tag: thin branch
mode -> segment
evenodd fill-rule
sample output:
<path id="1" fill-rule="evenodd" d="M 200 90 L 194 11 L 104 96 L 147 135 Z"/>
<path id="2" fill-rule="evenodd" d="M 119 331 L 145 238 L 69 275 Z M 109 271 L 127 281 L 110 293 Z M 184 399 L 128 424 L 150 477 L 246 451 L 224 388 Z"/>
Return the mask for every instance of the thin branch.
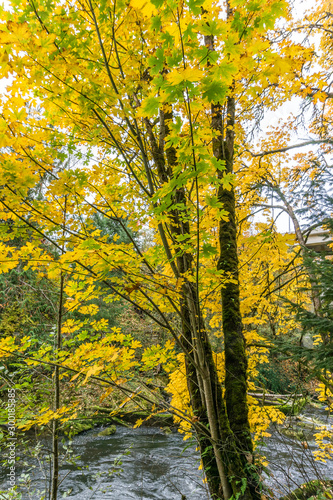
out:
<path id="1" fill-rule="evenodd" d="M 333 144 L 333 139 L 323 139 L 321 140 L 311 140 L 301 143 L 272 150 L 268 151 L 264 151 L 260 153 L 254 153 L 246 149 L 239 156 L 245 152 L 249 153 L 252 157 L 262 157 L 268 155 L 279 153 L 286 152 L 293 149 L 300 148 L 310 145 L 323 144 Z"/>

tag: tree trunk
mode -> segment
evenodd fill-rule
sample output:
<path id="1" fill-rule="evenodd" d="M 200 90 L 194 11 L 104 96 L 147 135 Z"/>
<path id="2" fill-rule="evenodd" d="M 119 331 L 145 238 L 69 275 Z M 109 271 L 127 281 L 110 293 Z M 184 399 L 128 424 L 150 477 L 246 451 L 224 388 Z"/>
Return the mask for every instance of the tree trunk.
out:
<path id="1" fill-rule="evenodd" d="M 58 487 L 59 481 L 59 424 L 57 419 L 53 419 L 52 424 L 52 466 L 51 485 L 50 500 L 57 500 Z M 61 273 L 60 282 L 59 307 L 58 308 L 57 334 L 56 341 L 56 348 L 58 351 L 61 347 L 61 336 L 62 314 L 63 294 L 64 280 L 63 273 Z M 59 367 L 56 365 L 54 369 L 54 411 L 58 410 L 60 406 L 60 390 Z"/>
<path id="2" fill-rule="evenodd" d="M 184 251 L 178 243 L 177 237 L 191 234 L 187 215 L 187 200 L 184 188 L 180 187 L 175 190 L 172 196 L 172 203 L 175 208 L 170 209 L 168 231 L 174 245 L 176 276 L 181 276 L 183 281 L 181 292 L 181 310 L 182 334 L 179 340 L 185 354 L 186 375 L 191 404 L 196 423 L 196 431 L 210 492 L 214 500 L 223 499 L 228 500 L 233 495 L 246 500 L 258 497 L 251 474 L 247 474 L 248 460 L 252 461 L 252 444 L 248 419 L 246 373 L 247 367 L 239 306 L 239 284 L 229 283 L 223 294 L 223 303 L 224 311 L 223 322 L 225 331 L 227 387 L 226 402 L 224 401 L 209 339 L 205 327 L 200 306 L 197 283 L 193 283 L 185 278 L 186 274 L 194 274 L 194 264 L 193 255 Z M 174 147 L 163 148 L 169 132 L 169 122 L 173 119 L 171 105 L 160 111 L 160 131 L 159 142 L 155 138 L 150 122 L 145 120 L 152 154 L 161 185 L 173 179 L 173 173 L 177 164 L 177 153 Z M 238 279 L 238 266 L 236 242 L 235 209 L 234 191 L 219 190 L 219 196 L 230 214 L 231 228 L 228 223 L 220 226 L 221 255 L 219 265 L 222 270 L 225 259 L 227 272 Z M 219 146 L 214 138 L 214 154 L 219 159 L 224 159 L 224 148 L 220 139 Z M 231 130 L 229 139 L 231 151 L 229 168 L 232 172 L 233 140 L 233 133 Z M 234 120 L 234 101 L 230 99 L 231 113 Z M 222 120 L 220 107 L 217 120 Z M 216 145 L 219 153 L 215 154 Z"/>
<path id="3" fill-rule="evenodd" d="M 211 109 L 212 120 L 211 125 L 214 133 L 213 142 L 213 154 L 224 168 L 216 171 L 220 182 L 218 189 L 218 201 L 222 203 L 224 208 L 228 213 L 228 221 L 220 220 L 219 225 L 219 239 L 220 253 L 217 268 L 228 280 L 221 290 L 222 312 L 222 320 L 224 340 L 225 360 L 225 400 L 228 420 L 237 452 L 232 460 L 231 474 L 235 474 L 239 482 L 246 480 L 241 498 L 259 498 L 259 477 L 254 468 L 253 446 L 248 415 L 247 392 L 247 361 L 240 308 L 239 272 L 237 249 L 237 236 L 235 194 L 234 186 L 225 188 L 223 182 L 224 174 L 233 174 L 234 149 L 235 101 L 232 95 L 234 88 L 229 88 L 230 93 L 226 105 L 226 123 L 223 122 L 223 110 L 220 104 L 212 104 Z M 212 36 L 205 36 L 205 46 L 214 51 L 214 40 Z M 232 15 L 232 10 L 227 3 L 227 13 L 229 19 Z M 235 492 L 240 492 L 240 487 Z"/>
<path id="4" fill-rule="evenodd" d="M 240 308 L 238 266 L 236 217 L 235 212 L 235 193 L 233 185 L 230 189 L 225 189 L 223 183 L 223 173 L 233 173 L 235 101 L 231 95 L 227 101 L 227 117 L 225 129 L 225 141 L 223 137 L 222 108 L 220 105 L 212 105 L 212 129 L 219 134 L 213 141 L 213 155 L 225 165 L 225 171 L 218 170 L 217 175 L 221 181 L 218 190 L 218 201 L 222 203 L 224 208 L 228 213 L 228 221 L 221 220 L 219 224 L 219 237 L 220 253 L 217 267 L 229 279 L 221 290 L 222 312 L 225 358 L 225 400 L 228 419 L 237 451 L 237 458 L 232 458 L 231 472 L 237 475 L 239 481 L 246 479 L 246 487 L 240 498 L 259 498 L 258 481 L 258 475 L 248 465 L 253 463 L 253 447 L 248 416 L 247 391 L 247 361 Z"/>

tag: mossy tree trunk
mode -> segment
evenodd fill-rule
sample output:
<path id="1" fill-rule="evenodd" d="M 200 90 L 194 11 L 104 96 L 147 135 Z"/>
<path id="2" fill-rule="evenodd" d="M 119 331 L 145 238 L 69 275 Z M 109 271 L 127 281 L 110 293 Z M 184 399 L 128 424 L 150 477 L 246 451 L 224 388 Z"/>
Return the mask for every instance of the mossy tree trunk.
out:
<path id="1" fill-rule="evenodd" d="M 228 213 L 228 221 L 221 220 L 219 224 L 219 239 L 220 251 L 217 268 L 227 279 L 221 291 L 222 311 L 222 317 L 225 357 L 225 401 L 228 420 L 237 452 L 231 460 L 233 465 L 229 468 L 238 470 L 237 477 L 246 487 L 241 497 L 246 498 L 256 498 L 260 496 L 258 488 L 258 476 L 255 472 L 253 454 L 253 447 L 248 416 L 247 391 L 247 361 L 240 308 L 239 272 L 237 249 L 237 232 L 235 206 L 235 191 L 233 185 L 230 190 L 225 188 L 222 180 L 224 173 L 233 173 L 234 141 L 235 102 L 231 95 L 227 101 L 227 119 L 224 129 L 222 120 L 223 112 L 221 105 L 212 105 L 212 128 L 215 133 L 213 141 L 213 155 L 224 165 L 225 169 L 216 171 L 221 180 L 218 190 L 218 201 L 222 203 L 224 208 Z"/>
<path id="2" fill-rule="evenodd" d="M 216 172 L 219 179 L 218 200 L 228 213 L 228 220 L 219 220 L 219 242 L 220 252 L 217 267 L 227 279 L 221 290 L 222 317 L 225 357 L 225 402 L 228 420 L 237 454 L 231 455 L 232 467 L 238 478 L 246 487 L 240 497 L 247 498 L 259 498 L 259 477 L 254 466 L 253 447 L 248 414 L 247 393 L 247 361 L 240 305 L 239 270 L 237 247 L 237 233 L 235 192 L 234 185 L 224 187 L 223 176 L 234 172 L 234 150 L 235 100 L 233 96 L 233 88 L 230 88 L 226 104 L 226 120 L 223 116 L 224 110 L 220 104 L 212 104 L 211 109 L 213 137 L 213 154 L 222 167 Z M 209 50 L 214 51 L 214 36 L 205 36 L 205 45 Z M 227 13 L 228 17 L 232 16 L 232 11 L 228 5 Z"/>
<path id="3" fill-rule="evenodd" d="M 219 238 L 220 252 L 217 269 L 222 271 L 227 280 L 221 291 L 222 309 L 222 318 L 224 339 L 226 376 L 225 381 L 227 410 L 232 429 L 239 444 L 245 453 L 252 453 L 252 443 L 248 418 L 247 391 L 247 361 L 245 349 L 245 342 L 240 307 L 239 268 L 237 250 L 237 234 L 235 204 L 235 188 L 225 189 L 222 181 L 218 190 L 218 200 L 223 204 L 223 208 L 228 212 L 228 221 L 221 220 L 219 224 Z M 218 150 L 213 152 L 225 163 L 225 171 L 217 171 L 220 179 L 224 173 L 233 173 L 234 140 L 235 101 L 233 97 L 229 97 L 227 105 L 227 116 L 225 140 L 220 136 L 221 140 Z M 218 127 L 222 126 L 222 116 L 219 109 L 214 108 L 213 113 L 214 127 L 218 120 Z"/>
<path id="4" fill-rule="evenodd" d="M 228 304 L 237 304 L 224 319 L 228 333 L 228 367 L 232 362 L 231 386 L 228 390 L 226 401 L 224 400 L 213 357 L 213 353 L 204 322 L 200 304 L 198 278 L 195 274 L 195 259 L 193 254 L 184 252 L 177 243 L 179 236 L 190 235 L 190 226 L 186 215 L 188 202 L 184 188 L 180 187 L 175 189 L 172 198 L 173 208 L 169 210 L 170 222 L 170 234 L 177 256 L 173 262 L 173 272 L 183 279 L 180 294 L 182 334 L 178 340 L 185 355 L 186 376 L 197 436 L 211 496 L 214 500 L 230 498 L 234 495 L 243 500 L 258 498 L 259 494 L 250 485 L 245 469 L 249 455 L 253 451 L 247 415 L 246 394 L 246 362 L 244 340 L 242 334 L 242 325 L 239 310 L 239 293 L 238 286 L 229 288 L 227 293 L 232 293 Z M 161 185 L 172 180 L 177 164 L 177 152 L 173 146 L 164 148 L 169 132 L 169 124 L 173 119 L 171 107 L 160 111 L 160 136 L 158 141 L 148 120 L 146 122 L 152 156 L 158 172 Z M 227 210 L 230 210 L 233 227 L 232 231 L 225 236 L 228 240 L 227 246 L 233 249 L 229 266 L 234 274 L 234 268 L 238 271 L 236 240 L 236 229 L 234 221 L 234 192 L 232 191 Z M 184 277 L 190 274 L 195 279 L 189 280 Z M 167 240 L 164 244 L 168 253 Z M 224 229 L 221 225 L 220 232 Z"/>

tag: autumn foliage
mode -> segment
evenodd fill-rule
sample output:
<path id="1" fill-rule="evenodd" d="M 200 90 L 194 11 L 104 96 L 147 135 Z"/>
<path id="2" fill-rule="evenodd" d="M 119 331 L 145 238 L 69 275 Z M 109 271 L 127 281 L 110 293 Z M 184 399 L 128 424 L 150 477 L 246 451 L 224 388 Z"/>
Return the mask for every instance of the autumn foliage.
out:
<path id="1" fill-rule="evenodd" d="M 128 384 L 137 376 L 162 366 L 169 379 L 167 389 L 172 395 L 171 405 L 141 393 L 153 411 L 171 411 L 183 432 L 196 434 L 212 498 L 260 498 L 262 488 L 253 442 L 267 434 L 270 421 L 283 422 L 283 413 L 261 405 L 248 393 L 257 390 L 260 366 L 268 362 L 269 351 L 277 337 L 287 336 L 301 327 L 295 315 L 287 312 L 286 303 L 299 303 L 320 313 L 321 307 L 313 273 L 305 263 L 305 246 L 297 211 L 307 205 L 297 193 L 324 173 L 319 159 L 330 153 L 330 60 L 332 37 L 325 27 L 331 24 L 330 6 L 320 5 L 321 11 L 301 21 L 294 21 L 292 7 L 285 1 L 144 0 L 110 1 L 76 0 L 72 2 L 35 0 L 15 2 L 3 12 L 0 26 L 1 74 L 7 85 L 1 97 L 0 138 L 0 166 L 1 272 L 5 275 L 20 266 L 62 291 L 58 303 L 57 345 L 28 336 L 3 335 L 0 339 L 0 356 L 7 361 L 14 355 L 28 366 L 57 366 L 59 384 L 99 382 L 105 389 L 104 399 L 117 389 L 127 398 L 140 397 Z M 124 332 L 101 316 L 101 310 L 112 310 L 117 303 L 126 304 L 133 318 L 133 332 Z M 21 423 L 26 426 L 73 418 L 77 408 L 74 404 L 45 409 L 40 416 Z M 260 132 L 260 120 L 290 102 L 301 103 L 298 117 L 288 115 L 274 127 Z M 271 206 L 288 213 L 296 235 L 278 233 Z M 314 111 L 306 121 L 308 141 L 298 139 L 298 126 L 309 107 Z M 323 391 L 332 391 L 330 373 L 319 370 Z M 100 219 L 112 221 L 117 229 L 111 236 L 96 222 Z M 321 47 L 317 56 L 310 35 L 313 30 L 321 37 Z M 324 331 L 318 342 L 330 343 L 329 335 Z M 259 209 L 264 211 L 260 222 L 252 217 Z M 309 35 L 300 39 L 295 33 Z"/>

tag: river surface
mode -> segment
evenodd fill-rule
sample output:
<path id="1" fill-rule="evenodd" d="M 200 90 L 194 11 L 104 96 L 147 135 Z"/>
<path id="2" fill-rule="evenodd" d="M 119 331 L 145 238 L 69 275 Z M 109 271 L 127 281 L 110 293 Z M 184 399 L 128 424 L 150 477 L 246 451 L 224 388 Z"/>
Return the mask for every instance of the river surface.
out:
<path id="1" fill-rule="evenodd" d="M 204 500 L 209 498 L 199 467 L 199 457 L 194 444 L 183 440 L 178 432 L 166 435 L 161 429 L 144 427 L 133 429 L 118 426 L 116 434 L 112 436 L 98 436 L 100 427 L 74 437 L 72 445 L 76 457 L 73 464 L 64 463 L 61 468 L 61 477 L 60 496 L 67 493 L 67 498 L 74 500 L 153 500 Z M 333 479 L 333 461 L 325 463 L 315 462 L 311 452 L 315 448 L 311 432 L 306 431 L 307 445 L 302 444 L 272 429 L 272 435 L 260 449 L 270 463 L 268 472 L 263 472 L 264 481 L 273 489 L 275 496 L 281 496 L 302 483 L 311 479 L 323 477 Z M 22 455 L 16 467 L 18 485 L 22 500 L 40 500 L 43 496 L 49 475 L 49 464 L 45 457 L 47 455 L 45 447 L 38 460 Z M 331 428 L 332 421 L 323 411 L 309 409 L 304 413 L 310 422 L 314 413 Z M 0 492 L 6 492 L 6 471 L 3 467 L 0 473 Z"/>

